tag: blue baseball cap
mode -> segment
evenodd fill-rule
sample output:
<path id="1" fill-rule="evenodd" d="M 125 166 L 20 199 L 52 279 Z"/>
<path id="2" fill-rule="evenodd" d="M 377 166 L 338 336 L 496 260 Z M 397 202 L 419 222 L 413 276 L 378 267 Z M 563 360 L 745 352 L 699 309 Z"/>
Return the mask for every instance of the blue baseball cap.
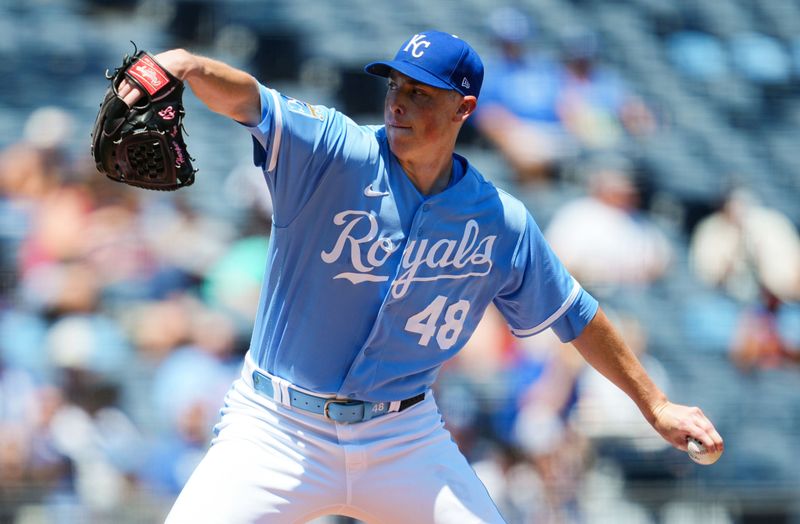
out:
<path id="1" fill-rule="evenodd" d="M 463 95 L 478 96 L 482 85 L 484 70 L 482 62 L 476 51 L 468 43 L 453 35 L 438 31 L 424 31 L 416 34 L 403 43 L 392 61 L 379 61 L 368 64 L 365 68 L 366 72 L 375 76 L 388 77 L 391 70 L 395 70 L 419 82 L 439 88 L 455 90 Z"/>

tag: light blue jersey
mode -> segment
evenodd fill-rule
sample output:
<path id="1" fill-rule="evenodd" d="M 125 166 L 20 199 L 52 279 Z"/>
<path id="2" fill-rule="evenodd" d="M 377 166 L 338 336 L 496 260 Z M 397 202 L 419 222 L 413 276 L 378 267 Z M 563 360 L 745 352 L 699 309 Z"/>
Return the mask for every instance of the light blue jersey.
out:
<path id="1" fill-rule="evenodd" d="M 255 140 L 255 162 L 262 167 L 273 198 L 274 213 L 267 265 L 250 351 L 260 368 L 313 392 L 370 401 L 388 401 L 408 398 L 425 391 L 433 383 L 442 363 L 457 353 L 468 340 L 488 305 L 494 302 L 517 336 L 530 336 L 552 327 L 562 341 L 573 340 L 593 317 L 599 304 L 571 277 L 547 245 L 535 221 L 519 201 L 486 181 L 466 160 L 456 154 L 453 180 L 446 190 L 426 198 L 414 187 L 389 149 L 383 126 L 359 126 L 335 109 L 308 105 L 261 86 L 262 121 L 250 130 Z"/>

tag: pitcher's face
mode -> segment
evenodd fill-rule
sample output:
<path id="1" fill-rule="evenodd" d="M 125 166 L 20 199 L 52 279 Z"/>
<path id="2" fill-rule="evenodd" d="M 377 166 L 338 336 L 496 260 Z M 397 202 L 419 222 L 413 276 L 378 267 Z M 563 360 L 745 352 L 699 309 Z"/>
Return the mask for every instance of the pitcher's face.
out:
<path id="1" fill-rule="evenodd" d="M 437 88 L 418 82 L 403 74 L 393 70 L 389 75 L 384 110 L 386 132 L 390 147 L 394 154 L 401 158 L 413 155 L 415 151 L 438 147 L 451 143 L 460 125 L 461 120 L 458 116 L 459 107 L 463 97 L 455 91 Z"/>

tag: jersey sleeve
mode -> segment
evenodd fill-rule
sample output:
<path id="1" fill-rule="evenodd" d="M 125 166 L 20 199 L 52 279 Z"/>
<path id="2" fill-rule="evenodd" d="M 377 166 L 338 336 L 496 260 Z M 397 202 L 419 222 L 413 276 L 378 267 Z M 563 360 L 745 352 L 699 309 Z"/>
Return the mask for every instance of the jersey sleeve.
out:
<path id="1" fill-rule="evenodd" d="M 261 121 L 256 125 L 248 128 L 253 138 L 253 162 L 262 169 L 272 196 L 274 213 L 273 220 L 277 227 L 287 226 L 307 203 L 325 176 L 336 171 L 337 163 L 345 159 L 359 156 L 356 150 L 365 150 L 364 140 L 349 140 L 363 135 L 349 118 L 333 109 L 318 105 L 313 105 L 281 94 L 276 90 L 260 85 L 261 109 Z"/>
<path id="2" fill-rule="evenodd" d="M 568 272 L 547 243 L 532 216 L 528 213 L 525 228 L 513 257 L 510 276 L 494 302 L 509 324 L 513 334 L 519 337 L 532 336 L 551 327 L 563 343 L 577 338 L 598 310 L 598 303 Z"/>

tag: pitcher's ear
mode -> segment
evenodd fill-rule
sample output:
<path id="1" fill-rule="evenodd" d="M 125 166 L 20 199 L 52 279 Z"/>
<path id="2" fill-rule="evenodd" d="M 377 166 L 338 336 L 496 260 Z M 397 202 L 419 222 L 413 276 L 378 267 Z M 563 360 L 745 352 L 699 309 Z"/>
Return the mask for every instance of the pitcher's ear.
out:
<path id="1" fill-rule="evenodd" d="M 477 98 L 474 96 L 468 95 L 470 96 L 464 96 L 456 112 L 456 116 L 459 120 L 463 120 L 474 112 L 477 106 Z"/>

